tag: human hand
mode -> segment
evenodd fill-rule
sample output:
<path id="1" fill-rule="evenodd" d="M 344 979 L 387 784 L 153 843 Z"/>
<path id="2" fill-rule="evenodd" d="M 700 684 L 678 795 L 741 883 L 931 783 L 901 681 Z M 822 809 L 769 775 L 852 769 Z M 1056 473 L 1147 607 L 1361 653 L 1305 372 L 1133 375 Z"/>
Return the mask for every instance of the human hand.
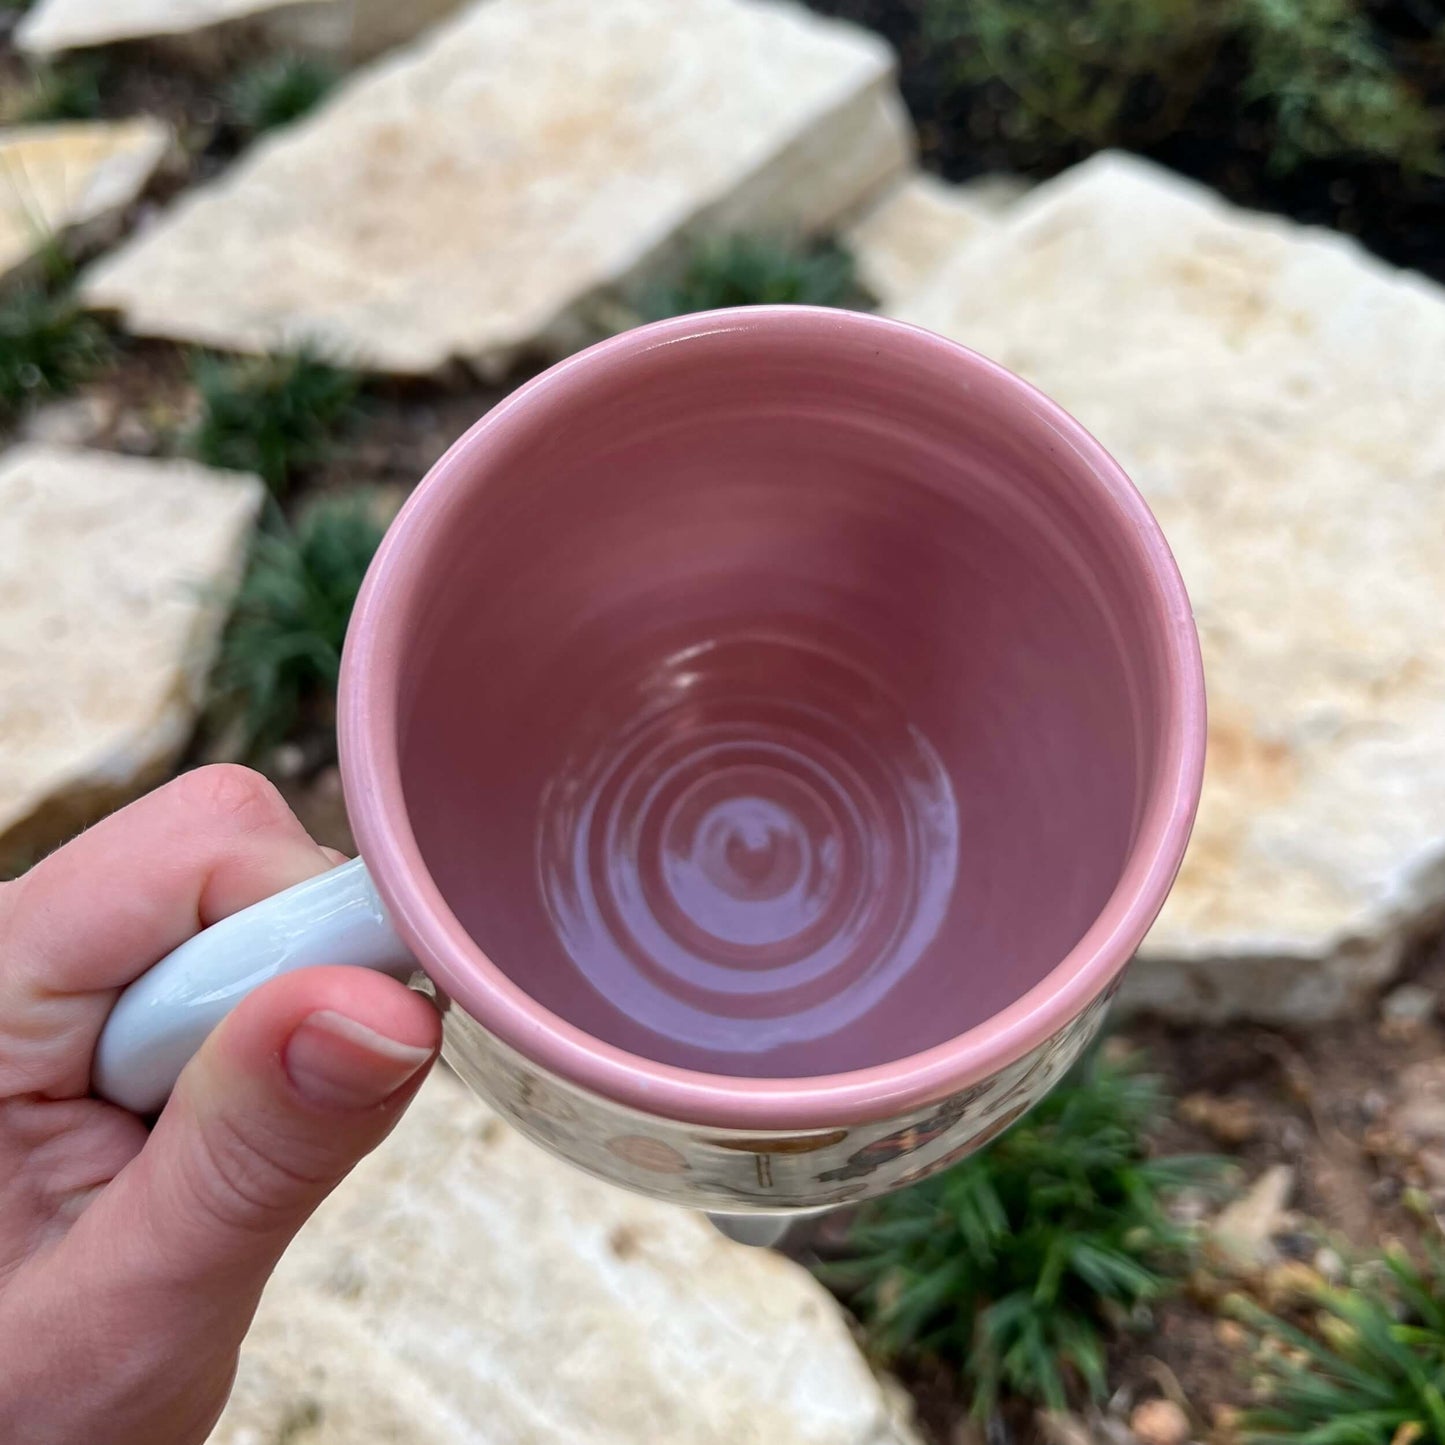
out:
<path id="1" fill-rule="evenodd" d="M 339 862 L 311 840 L 268 782 L 241 767 L 218 766 L 191 772 L 102 822 L 0 890 L 0 1441 L 39 1445 L 188 1445 L 205 1440 L 229 1395 L 239 1348 L 267 1279 L 287 1244 L 323 1198 L 393 1127 L 436 1055 L 440 1024 L 430 1001 L 384 975 L 351 968 L 317 968 L 274 979 L 242 1002 L 191 1060 L 155 1126 L 88 1094 L 93 1049 L 118 990 L 197 930 Z"/>

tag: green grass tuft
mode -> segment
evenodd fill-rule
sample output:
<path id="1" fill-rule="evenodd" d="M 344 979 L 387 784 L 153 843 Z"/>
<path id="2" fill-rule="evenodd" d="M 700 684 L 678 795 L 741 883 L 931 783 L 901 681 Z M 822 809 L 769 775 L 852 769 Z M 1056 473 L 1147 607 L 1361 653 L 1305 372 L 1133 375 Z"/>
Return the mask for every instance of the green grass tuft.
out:
<path id="1" fill-rule="evenodd" d="M 1320 1288 L 1312 1327 L 1305 1330 L 1270 1315 L 1242 1298 L 1233 1299 L 1233 1311 L 1256 1331 L 1256 1405 L 1240 1416 L 1241 1439 L 1248 1445 L 1427 1445 L 1445 1443 L 1445 1255 L 1436 1247 L 1422 1267 L 1400 1254 L 1386 1255 L 1381 1269 L 1349 1286 Z"/>
<path id="2" fill-rule="evenodd" d="M 944 69 L 966 86 L 1000 80 L 1015 97 L 1004 128 L 1016 140 L 1035 143 L 1071 139 L 1092 146 L 1147 145 L 1175 134 L 1222 56 L 1236 57 L 1243 72 L 1237 99 L 1257 108 L 1270 136 L 1275 167 L 1285 171 L 1308 159 L 1360 156 L 1395 162 L 1410 172 L 1439 172 L 1445 119 L 1431 110 L 1401 71 L 1361 0 L 1098 0 L 1083 8 L 1069 0 L 924 0 L 924 35 Z M 1445 41 L 1445 24 L 1439 25 L 1436 42 Z"/>
<path id="3" fill-rule="evenodd" d="M 304 349 L 298 353 L 257 358 L 223 358 L 204 352 L 193 357 L 192 378 L 200 396 L 201 416 L 190 438 L 190 448 L 198 459 L 212 466 L 253 472 L 261 476 L 276 495 L 283 495 L 297 474 L 323 460 L 339 435 L 354 421 L 360 410 L 360 378 L 354 373 L 321 360 L 315 353 Z"/>
<path id="4" fill-rule="evenodd" d="M 258 535 L 213 676 L 214 710 L 238 719 L 246 751 L 252 754 L 285 738 L 312 705 L 331 702 L 337 685 L 342 647 L 358 589 L 386 528 L 369 498 L 354 494 L 319 501 L 305 511 L 294 527 L 278 521 Z"/>
<path id="5" fill-rule="evenodd" d="M 34 69 L 28 86 L 18 97 L 13 118 L 17 123 L 32 124 L 95 119 L 102 113 L 102 67 L 95 59 L 73 59 L 55 66 L 45 66 Z"/>
<path id="6" fill-rule="evenodd" d="M 1252 64 L 1246 97 L 1269 105 L 1275 113 L 1276 129 L 1272 159 L 1276 168 L 1287 171 L 1306 159 L 1356 154 L 1395 160 L 1408 171 L 1438 171 L 1445 126 L 1394 70 L 1387 55 L 1374 43 L 1366 16 L 1348 0 L 1247 0 L 1243 9 Z"/>
<path id="7" fill-rule="evenodd" d="M 965 85 L 1001 80 L 1017 101 L 1007 118 L 1009 131 L 1020 140 L 1075 138 L 1097 147 L 1132 139 L 1131 127 L 1171 122 L 1202 80 L 1223 7 L 1204 0 L 1101 0 L 1082 8 L 1067 0 L 923 0 L 923 33 L 944 64 Z"/>
<path id="8" fill-rule="evenodd" d="M 656 288 L 643 298 L 645 318 L 653 320 L 719 308 L 763 304 L 801 304 L 842 307 L 859 307 L 863 301 L 855 282 L 854 263 L 846 250 L 831 244 L 800 250 L 752 236 L 702 242 L 696 247 L 679 279 L 672 285 Z"/>
<path id="9" fill-rule="evenodd" d="M 1124 1316 L 1171 1290 L 1171 1269 L 1186 1265 L 1193 1236 L 1171 1219 L 1166 1207 L 1171 1192 L 1212 1173 L 1218 1162 L 1195 1157 L 1150 1158 L 1144 1135 L 1162 1116 L 1165 1104 L 1155 1080 L 1101 1059 L 1077 1070 L 1023 1121 L 991 1145 L 942 1175 L 865 1207 L 850 1237 L 851 1259 L 824 1271 L 836 1284 L 859 1287 L 852 1299 L 881 1355 L 924 1354 L 952 1363 L 972 1382 L 975 1414 L 987 1417 L 1004 1394 L 1063 1410 L 1079 1392 L 1096 1399 L 1105 1393 L 1105 1312 Z"/>
<path id="10" fill-rule="evenodd" d="M 340 72 L 323 60 L 302 55 L 281 55 L 261 61 L 236 77 L 228 89 L 227 110 L 239 127 L 252 135 L 293 122 L 314 108 L 336 84 Z"/>
<path id="11" fill-rule="evenodd" d="M 27 403 L 71 392 L 103 366 L 111 352 L 109 337 L 98 321 L 81 310 L 71 295 L 69 268 L 58 262 L 51 266 L 49 282 L 33 281 L 22 283 L 0 298 L 0 422 L 12 419 Z"/>

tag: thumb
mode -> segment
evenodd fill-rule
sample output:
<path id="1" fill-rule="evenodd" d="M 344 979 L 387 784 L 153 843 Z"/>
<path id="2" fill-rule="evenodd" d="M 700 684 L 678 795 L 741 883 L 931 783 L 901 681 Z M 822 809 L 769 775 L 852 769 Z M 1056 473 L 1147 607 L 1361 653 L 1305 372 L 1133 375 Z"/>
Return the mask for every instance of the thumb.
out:
<path id="1" fill-rule="evenodd" d="M 385 976 L 354 968 L 310 969 L 274 980 L 241 1003 L 189 1062 L 144 1149 L 88 1209 L 84 1222 L 104 1233 L 112 1255 L 131 1254 L 130 1267 L 154 1287 L 173 1286 L 179 1301 L 209 1296 L 210 1306 L 231 1304 L 244 1313 L 243 1330 L 266 1279 L 287 1244 L 322 1200 L 392 1128 L 435 1058 L 441 1026 L 430 1000 Z"/>

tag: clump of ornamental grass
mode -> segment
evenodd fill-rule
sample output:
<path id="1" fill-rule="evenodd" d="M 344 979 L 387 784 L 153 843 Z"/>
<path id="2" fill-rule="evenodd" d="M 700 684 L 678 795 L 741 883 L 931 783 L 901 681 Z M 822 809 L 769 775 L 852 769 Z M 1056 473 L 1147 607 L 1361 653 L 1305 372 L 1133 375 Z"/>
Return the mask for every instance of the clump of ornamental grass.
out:
<path id="1" fill-rule="evenodd" d="M 257 537 L 213 675 L 213 714 L 237 721 L 244 750 L 253 755 L 285 738 L 310 711 L 330 708 L 334 702 L 343 644 L 357 593 L 386 527 L 372 497 L 351 494 L 320 500 L 305 510 L 294 525 L 274 514 Z"/>
<path id="2" fill-rule="evenodd" d="M 796 304 L 858 308 L 863 299 L 856 283 L 854 262 L 846 250 L 832 243 L 800 248 L 760 237 L 740 236 L 702 241 L 696 245 L 676 281 L 648 292 L 643 301 L 644 318 L 653 320 L 726 307 L 771 304 Z"/>
<path id="3" fill-rule="evenodd" d="M 876 1351 L 887 1360 L 908 1355 L 935 1357 L 957 1368 L 971 1385 L 975 1414 L 985 1418 L 1006 1395 L 1055 1410 L 1106 1393 L 1105 1350 L 1110 1323 L 1125 1320 L 1169 1293 L 1190 1263 L 1194 1236 L 1169 1213 L 1171 1194 L 1214 1173 L 1220 1161 L 1195 1157 L 1153 1157 L 1146 1136 L 1164 1117 L 1166 1105 L 1157 1080 L 1097 1055 L 998 1140 L 943 1174 L 864 1207 L 849 1237 L 849 1258 L 826 1271 L 860 1313 Z"/>
<path id="4" fill-rule="evenodd" d="M 1004 118 L 1005 131 L 1016 139 L 1038 143 L 1069 139 L 1093 147 L 1146 145 L 1180 132 L 1191 105 L 1216 76 L 1239 71 L 1232 90 L 1242 118 L 1264 127 L 1273 166 L 1286 172 L 1306 161 L 1359 156 L 1396 163 L 1409 172 L 1439 171 L 1445 124 L 1408 76 L 1361 0 L 1099 0 L 1082 7 L 1069 0 L 924 0 L 923 33 L 937 66 L 963 86 L 1000 82 L 1013 99 Z M 1437 21 L 1433 44 L 1445 43 L 1445 22 Z"/>
<path id="5" fill-rule="evenodd" d="M 1300 1324 L 1282 1319 L 1237 1296 L 1229 1302 L 1233 1313 L 1251 1327 L 1255 1335 L 1254 1374 L 1255 1403 L 1239 1417 L 1241 1439 L 1251 1445 L 1445 1445 L 1445 1255 L 1437 1243 L 1420 1263 L 1399 1252 L 1390 1252 L 1345 1285 L 1320 1284 Z"/>
<path id="6" fill-rule="evenodd" d="M 11 119 L 16 123 L 33 124 L 96 119 L 101 113 L 102 103 L 101 87 L 103 74 L 99 61 L 92 58 L 79 58 L 52 65 L 38 67 L 32 71 L 28 83 L 15 97 Z"/>
<path id="7" fill-rule="evenodd" d="M 254 135 L 291 123 L 312 110 L 331 91 L 340 76 L 336 68 L 319 58 L 302 55 L 284 54 L 263 59 L 240 73 L 232 82 L 227 91 L 227 111 L 241 130 Z"/>
<path id="8" fill-rule="evenodd" d="M 357 373 L 332 364 L 307 347 L 293 353 L 251 358 L 226 358 L 203 352 L 192 357 L 191 376 L 199 396 L 200 416 L 189 438 L 190 450 L 202 463 L 259 474 L 276 496 L 284 495 L 298 474 L 322 462 L 359 413 L 361 383 Z"/>
<path id="9" fill-rule="evenodd" d="M 42 259 L 42 272 L 0 293 L 0 422 L 13 419 L 26 404 L 69 393 L 95 374 L 112 354 L 109 338 L 103 326 L 79 306 L 72 293 L 73 270 L 57 250 Z"/>

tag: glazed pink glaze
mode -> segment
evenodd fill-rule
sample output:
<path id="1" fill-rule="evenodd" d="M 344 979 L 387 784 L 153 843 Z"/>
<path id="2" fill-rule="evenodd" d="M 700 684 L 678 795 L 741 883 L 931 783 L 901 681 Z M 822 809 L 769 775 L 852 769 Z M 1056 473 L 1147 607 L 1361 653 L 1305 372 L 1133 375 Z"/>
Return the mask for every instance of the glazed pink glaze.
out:
<path id="1" fill-rule="evenodd" d="M 943 1096 L 1014 1061 L 1082 1010 L 1122 970 L 1158 911 L 1180 863 L 1199 798 L 1205 709 L 1197 641 L 1184 589 L 1159 529 L 1121 470 L 1080 427 L 1012 374 L 938 337 L 874 317 L 802 308 L 760 308 L 682 318 L 620 336 L 551 369 L 485 416 L 433 469 L 394 523 L 363 589 L 345 654 L 341 696 L 342 765 L 357 838 L 400 932 L 449 998 L 538 1065 L 614 1100 L 674 1119 L 737 1129 L 831 1127 L 882 1118 Z"/>

